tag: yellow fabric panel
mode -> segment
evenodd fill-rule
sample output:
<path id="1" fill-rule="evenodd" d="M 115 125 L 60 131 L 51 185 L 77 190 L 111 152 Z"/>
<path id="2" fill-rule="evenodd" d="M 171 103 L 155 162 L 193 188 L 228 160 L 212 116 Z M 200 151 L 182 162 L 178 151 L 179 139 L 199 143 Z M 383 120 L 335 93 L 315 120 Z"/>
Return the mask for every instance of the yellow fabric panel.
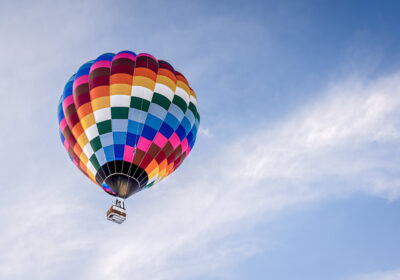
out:
<path id="1" fill-rule="evenodd" d="M 160 177 L 164 176 L 164 175 L 166 172 L 166 167 L 164 168 L 160 168 L 159 171 L 159 175 Z"/>
<path id="2" fill-rule="evenodd" d="M 93 111 L 94 111 L 105 108 L 110 107 L 110 98 L 109 96 L 105 96 L 105 97 L 96 98 L 95 100 L 92 100 L 92 105 Z"/>
<path id="3" fill-rule="evenodd" d="M 96 179 L 95 181 L 95 177 L 91 172 L 91 171 L 87 169 L 87 173 L 90 179 L 96 184 L 97 184 Z"/>
<path id="4" fill-rule="evenodd" d="M 89 114 L 82 119 L 81 119 L 80 123 L 81 121 L 82 126 L 84 129 L 85 130 L 91 126 L 96 123 L 94 117 L 93 113 L 91 113 Z"/>
<path id="5" fill-rule="evenodd" d="M 190 95 L 193 96 L 197 101 L 197 97 L 195 93 L 191 88 L 190 91 Z"/>
<path id="6" fill-rule="evenodd" d="M 155 84 L 156 83 L 152 80 L 146 77 L 140 76 L 135 76 L 133 81 L 133 85 L 138 86 L 142 86 L 147 88 L 151 90 L 154 90 Z"/>
<path id="7" fill-rule="evenodd" d="M 183 89 L 188 95 L 189 97 L 190 95 L 190 89 L 187 85 L 187 84 L 183 82 L 178 80 L 177 83 L 177 87 L 179 87 Z"/>
<path id="8" fill-rule="evenodd" d="M 126 95 L 130 96 L 131 94 L 131 90 L 132 86 L 127 84 L 114 84 L 110 86 L 110 95 Z"/>
<path id="9" fill-rule="evenodd" d="M 159 75 L 158 75 L 157 79 L 157 83 L 163 84 L 164 85 L 168 87 L 174 92 L 175 92 L 176 84 L 169 78 L 165 76 Z"/>
<path id="10" fill-rule="evenodd" d="M 152 179 L 152 178 L 158 174 L 158 168 L 155 168 L 148 176 L 149 179 L 148 180 Z"/>
<path id="11" fill-rule="evenodd" d="M 88 159 L 85 153 L 82 152 L 80 156 L 79 157 L 81 162 L 83 162 L 86 166 L 88 162 Z"/>
<path id="12" fill-rule="evenodd" d="M 85 133 L 83 133 L 77 138 L 77 142 L 78 142 L 80 147 L 82 148 L 85 147 L 85 146 L 88 142 L 88 140 Z"/>

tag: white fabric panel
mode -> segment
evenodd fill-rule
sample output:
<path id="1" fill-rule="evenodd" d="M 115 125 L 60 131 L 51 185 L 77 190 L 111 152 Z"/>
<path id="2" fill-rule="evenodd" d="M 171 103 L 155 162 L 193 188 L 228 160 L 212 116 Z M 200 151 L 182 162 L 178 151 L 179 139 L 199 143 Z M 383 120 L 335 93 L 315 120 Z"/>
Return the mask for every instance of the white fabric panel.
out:
<path id="1" fill-rule="evenodd" d="M 109 107 L 107 108 L 105 108 L 95 111 L 94 112 L 95 119 L 97 123 L 102 122 L 100 121 L 110 120 L 111 118 L 111 108 Z"/>
<path id="2" fill-rule="evenodd" d="M 87 168 L 91 171 L 93 175 L 96 175 L 97 171 L 96 170 L 90 161 L 88 161 L 87 165 L 86 163 Z"/>
<path id="3" fill-rule="evenodd" d="M 160 93 L 161 94 L 167 98 L 172 102 L 174 96 L 174 92 L 167 86 L 163 84 L 159 83 L 156 83 L 154 92 Z"/>
<path id="4" fill-rule="evenodd" d="M 132 86 L 132 90 L 131 95 L 137 97 L 147 100 L 150 102 L 152 98 L 153 94 L 153 91 L 145 87 L 139 86 Z"/>
<path id="5" fill-rule="evenodd" d="M 110 96 L 110 106 L 113 107 L 128 107 L 130 106 L 131 96 L 123 95 L 114 95 Z"/>
<path id="6" fill-rule="evenodd" d="M 189 104 L 189 102 L 190 99 L 188 93 L 186 91 L 179 87 L 177 87 L 175 93 L 175 94 L 184 99 L 187 105 Z"/>
<path id="7" fill-rule="evenodd" d="M 94 152 L 90 144 L 91 143 L 87 143 L 83 149 L 84 152 L 87 157 L 90 158 L 93 154 Z"/>
<path id="8" fill-rule="evenodd" d="M 190 100 L 195 106 L 197 110 L 197 99 L 193 96 L 191 94 L 190 99 Z"/>
<path id="9" fill-rule="evenodd" d="M 99 136 L 98 129 L 96 124 L 95 124 L 91 126 L 85 130 L 85 134 L 86 134 L 89 141 L 90 141 L 96 137 Z"/>

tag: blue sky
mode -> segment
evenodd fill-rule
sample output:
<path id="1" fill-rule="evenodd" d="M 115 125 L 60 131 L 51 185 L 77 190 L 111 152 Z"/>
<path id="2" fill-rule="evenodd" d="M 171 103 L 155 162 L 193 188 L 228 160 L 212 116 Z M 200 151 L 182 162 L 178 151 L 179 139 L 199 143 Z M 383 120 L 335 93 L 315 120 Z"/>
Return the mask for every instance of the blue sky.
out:
<path id="1" fill-rule="evenodd" d="M 2 189 L 0 227 L 0 279 L 236 279 L 308 279 L 381 280 L 400 279 L 400 177 L 400 18 L 400 4 L 395 1 L 374 2 L 370 1 L 286 1 L 70 1 L 62 3 L 51 1 L 2 2 L 0 13 L 0 80 L 2 107 L 0 112 Z M 57 102 L 65 83 L 81 64 L 105 52 L 117 52 L 125 49 L 150 53 L 157 58 L 166 60 L 185 75 L 198 96 L 201 116 L 200 131 L 193 152 L 177 172 L 157 186 L 135 195 L 127 201 L 128 219 L 122 226 L 112 224 L 103 217 L 113 199 L 80 174 L 69 160 L 59 140 L 56 113 Z"/>

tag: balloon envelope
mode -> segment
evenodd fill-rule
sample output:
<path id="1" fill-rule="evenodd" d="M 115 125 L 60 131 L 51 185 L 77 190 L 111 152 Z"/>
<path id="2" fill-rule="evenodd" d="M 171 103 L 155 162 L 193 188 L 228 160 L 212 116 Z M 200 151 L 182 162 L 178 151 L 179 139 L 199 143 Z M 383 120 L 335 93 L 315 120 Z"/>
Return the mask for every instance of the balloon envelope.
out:
<path id="1" fill-rule="evenodd" d="M 197 105 L 197 98 L 184 76 L 178 72 L 167 62 L 159 60 L 148 54 L 136 54 L 129 51 L 124 51 L 117 54 L 107 53 L 82 65 L 66 84 L 58 106 L 58 116 L 61 140 L 70 158 L 83 173 L 110 195 L 125 198 L 162 180 L 179 167 L 193 148 L 195 142 L 200 120 Z"/>

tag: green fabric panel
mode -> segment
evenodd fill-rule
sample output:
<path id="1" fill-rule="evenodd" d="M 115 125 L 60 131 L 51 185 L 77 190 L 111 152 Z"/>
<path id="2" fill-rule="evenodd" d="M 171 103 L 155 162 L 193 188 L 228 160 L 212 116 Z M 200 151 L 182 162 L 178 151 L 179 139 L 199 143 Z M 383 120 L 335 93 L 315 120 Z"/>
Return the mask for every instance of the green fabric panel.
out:
<path id="1" fill-rule="evenodd" d="M 145 188 L 149 188 L 153 186 L 155 182 L 154 180 L 153 182 L 152 182 L 149 184 L 145 186 Z"/>
<path id="2" fill-rule="evenodd" d="M 133 108 L 147 112 L 149 108 L 150 102 L 144 99 L 137 97 L 132 97 L 131 100 L 130 107 Z"/>
<path id="3" fill-rule="evenodd" d="M 90 141 L 90 144 L 94 152 L 97 152 L 101 147 L 102 149 L 101 140 L 100 142 L 100 137 L 98 136 L 96 137 Z"/>
<path id="4" fill-rule="evenodd" d="M 180 97 L 176 95 L 175 95 L 173 99 L 172 103 L 176 104 L 185 114 L 187 107 L 187 106 L 186 102 Z"/>
<path id="5" fill-rule="evenodd" d="M 170 103 L 169 99 L 162 95 L 158 93 L 154 93 L 152 100 L 152 103 L 158 104 L 159 105 L 164 108 L 164 109 L 168 111 L 171 101 Z"/>
<path id="6" fill-rule="evenodd" d="M 104 121 L 97 123 L 97 127 L 98 127 L 99 134 L 105 134 L 113 131 L 112 130 L 111 120 L 107 120 L 105 121 Z"/>
<path id="7" fill-rule="evenodd" d="M 193 113 L 194 116 L 198 115 L 197 114 L 197 110 L 195 106 L 191 101 L 189 104 L 189 108 Z"/>
<path id="8" fill-rule="evenodd" d="M 99 170 L 100 169 L 100 165 L 94 153 L 89 160 L 90 160 L 90 161 L 93 165 L 96 170 Z"/>
<path id="9" fill-rule="evenodd" d="M 129 112 L 129 108 L 127 107 L 111 107 L 111 118 L 114 119 L 128 119 Z"/>

